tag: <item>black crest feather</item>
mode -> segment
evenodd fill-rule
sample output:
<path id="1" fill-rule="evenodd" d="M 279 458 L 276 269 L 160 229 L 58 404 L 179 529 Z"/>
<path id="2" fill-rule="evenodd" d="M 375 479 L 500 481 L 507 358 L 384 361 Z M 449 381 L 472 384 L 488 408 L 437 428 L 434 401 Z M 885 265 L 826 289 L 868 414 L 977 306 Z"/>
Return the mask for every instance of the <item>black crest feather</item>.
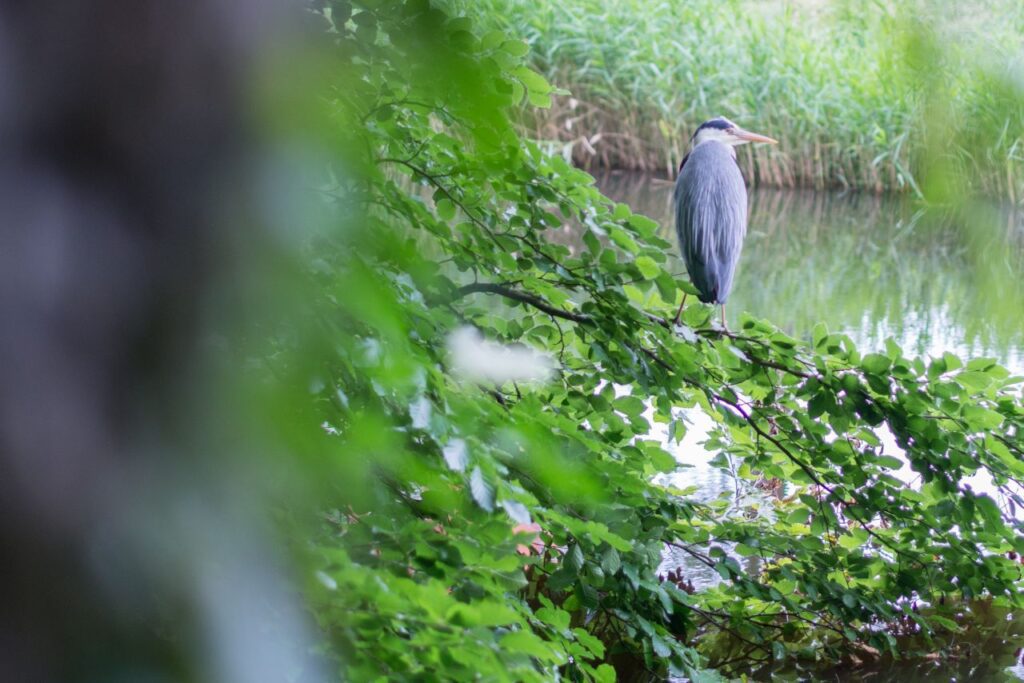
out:
<path id="1" fill-rule="evenodd" d="M 735 124 L 724 117 L 717 117 L 704 122 L 696 129 L 691 137 L 691 141 L 702 129 L 713 128 L 723 130 L 735 127 Z"/>

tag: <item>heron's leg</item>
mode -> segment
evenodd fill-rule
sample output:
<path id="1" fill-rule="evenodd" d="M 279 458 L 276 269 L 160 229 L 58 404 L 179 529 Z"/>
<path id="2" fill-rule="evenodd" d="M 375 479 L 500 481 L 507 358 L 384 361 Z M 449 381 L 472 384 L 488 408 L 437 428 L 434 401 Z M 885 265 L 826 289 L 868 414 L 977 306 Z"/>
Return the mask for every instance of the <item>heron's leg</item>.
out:
<path id="1" fill-rule="evenodd" d="M 673 324 L 675 325 L 679 323 L 680 318 L 687 296 L 687 295 L 684 291 L 684 295 L 679 308 L 675 317 Z"/>
<path id="2" fill-rule="evenodd" d="M 728 330 L 726 322 L 725 304 L 721 304 L 721 322 L 723 330 Z"/>

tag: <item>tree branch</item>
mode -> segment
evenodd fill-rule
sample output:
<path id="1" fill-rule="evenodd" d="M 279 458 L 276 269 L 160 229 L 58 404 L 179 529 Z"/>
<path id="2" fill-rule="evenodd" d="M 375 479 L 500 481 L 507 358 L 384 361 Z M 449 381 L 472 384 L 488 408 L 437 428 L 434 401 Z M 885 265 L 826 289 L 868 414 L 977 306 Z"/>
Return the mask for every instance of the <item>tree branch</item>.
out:
<path id="1" fill-rule="evenodd" d="M 456 289 L 454 298 L 460 298 L 473 293 L 488 293 L 497 294 L 513 300 L 528 304 L 554 317 L 565 319 L 578 323 L 592 322 L 593 318 L 586 314 L 563 310 L 553 306 L 540 297 L 495 283 L 472 283 Z"/>

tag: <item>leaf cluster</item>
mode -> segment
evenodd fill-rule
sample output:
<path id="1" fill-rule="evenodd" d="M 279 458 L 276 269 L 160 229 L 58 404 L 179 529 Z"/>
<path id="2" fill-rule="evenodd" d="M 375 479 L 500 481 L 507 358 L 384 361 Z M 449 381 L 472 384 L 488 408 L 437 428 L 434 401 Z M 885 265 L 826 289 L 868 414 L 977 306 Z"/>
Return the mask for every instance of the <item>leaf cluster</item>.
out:
<path id="1" fill-rule="evenodd" d="M 305 336 L 281 334 L 267 363 L 277 381 L 296 384 L 288 434 L 297 450 L 322 463 L 322 523 L 301 550 L 313 565 L 307 590 L 313 614 L 347 679 L 605 680 L 672 673 L 702 680 L 791 658 L 832 660 L 852 649 L 897 652 L 898 640 L 881 625 L 909 617 L 926 633 L 949 624 L 911 609 L 912 601 L 986 597 L 1019 604 L 1020 567 L 1007 553 L 1024 553 L 1016 512 L 1024 479 L 1024 412 L 1016 379 L 990 360 L 910 359 L 892 342 L 882 353 L 860 353 L 847 336 L 818 327 L 809 341 L 792 338 L 765 321 L 746 317 L 736 333 L 718 329 L 707 306 L 687 304 L 679 326 L 669 321 L 689 284 L 665 269 L 670 244 L 659 237 L 657 223 L 603 197 L 589 175 L 517 134 L 508 111 L 525 100 L 544 107 L 555 90 L 522 62 L 526 45 L 497 31 L 478 36 L 471 23 L 418 0 L 331 2 L 318 12 L 331 55 L 323 123 L 338 155 L 320 189 L 346 226 L 309 240 L 309 276 L 318 294 L 303 312 Z M 742 485 L 781 481 L 768 514 L 738 514 L 724 501 L 703 502 L 665 482 L 692 454 L 669 450 L 696 410 L 714 421 L 706 446 Z M 548 381 L 507 381 L 461 375 L 449 348 L 453 333 L 469 326 L 491 342 L 546 351 L 558 369 Z M 662 568 L 669 549 L 718 574 L 720 582 L 693 590 L 693 577 Z M 978 475 L 992 481 L 992 495 L 971 488 Z M 896 476 L 905 461 L 915 478 Z"/>

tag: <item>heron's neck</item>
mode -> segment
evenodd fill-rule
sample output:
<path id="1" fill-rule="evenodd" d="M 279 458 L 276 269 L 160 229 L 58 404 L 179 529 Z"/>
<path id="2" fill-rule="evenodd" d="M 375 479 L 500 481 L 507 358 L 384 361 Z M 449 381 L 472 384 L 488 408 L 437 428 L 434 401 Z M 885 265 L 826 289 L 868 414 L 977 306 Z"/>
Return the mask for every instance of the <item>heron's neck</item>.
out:
<path id="1" fill-rule="evenodd" d="M 732 145 L 720 141 L 716 139 L 698 139 L 691 149 L 695 149 L 702 145 L 717 145 L 726 148 L 734 160 L 736 157 L 736 148 Z"/>

